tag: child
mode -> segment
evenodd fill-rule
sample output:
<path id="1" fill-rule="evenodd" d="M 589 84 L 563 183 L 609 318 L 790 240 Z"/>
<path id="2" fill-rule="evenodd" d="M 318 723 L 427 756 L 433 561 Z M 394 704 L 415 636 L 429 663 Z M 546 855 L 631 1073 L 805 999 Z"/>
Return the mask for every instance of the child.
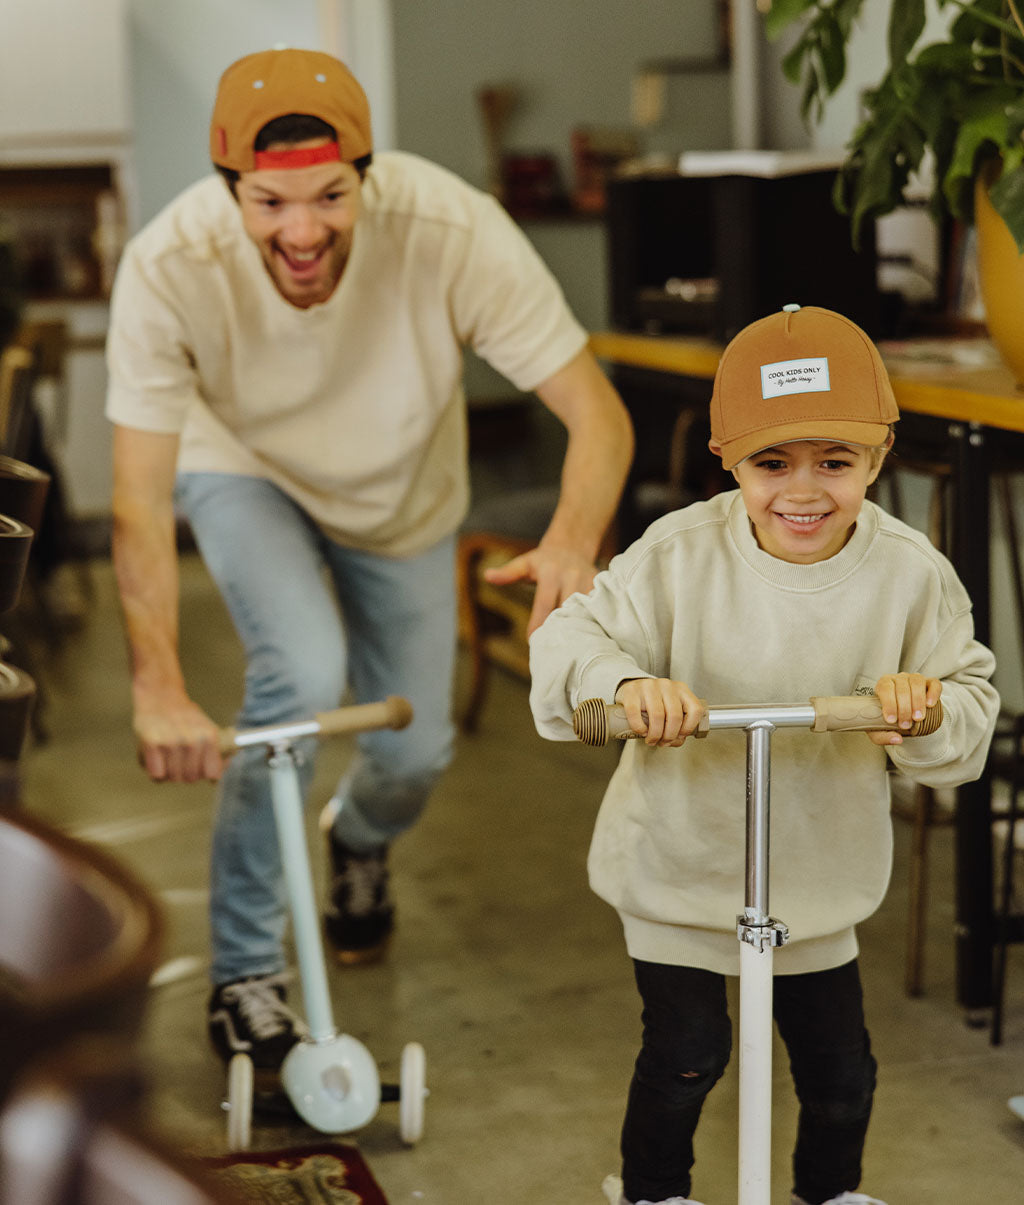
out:
<path id="1" fill-rule="evenodd" d="M 687 1205 L 691 1188 L 692 1140 L 704 1099 L 727 1065 L 731 1042 L 724 976 L 739 973 L 736 918 L 743 905 L 745 840 L 745 739 L 740 731 L 723 731 L 676 752 L 702 719 L 700 698 L 719 703 L 794 703 L 816 695 L 878 694 L 885 716 L 906 729 L 941 697 L 945 718 L 937 732 L 904 743 L 899 732 L 815 736 L 780 728 L 773 738 L 772 910 L 789 928 L 791 940 L 775 952 L 775 1019 L 786 1045 L 801 1109 L 794 1161 L 793 1205 L 867 1205 L 875 1199 L 856 1192 L 877 1069 L 864 1022 L 854 926 L 876 910 L 888 885 L 892 852 L 887 766 L 934 787 L 952 787 L 980 775 L 997 713 L 992 653 L 974 639 L 970 601 L 950 564 L 920 535 L 864 499 L 892 442 L 897 407 L 881 358 L 863 331 L 839 314 L 814 307 L 790 306 L 742 330 L 723 352 L 712 393 L 710 446 L 740 487 L 661 518 L 598 577 L 590 595 L 574 595 L 533 634 L 531 707 L 542 736 L 572 740 L 572 709 L 591 696 L 623 704 L 632 729 L 646 738 L 626 743 L 600 809 L 589 857 L 590 885 L 620 913 L 643 1005 L 643 1035 L 622 1129 L 623 1180 L 609 1176 L 604 1189 L 613 1205 Z"/>

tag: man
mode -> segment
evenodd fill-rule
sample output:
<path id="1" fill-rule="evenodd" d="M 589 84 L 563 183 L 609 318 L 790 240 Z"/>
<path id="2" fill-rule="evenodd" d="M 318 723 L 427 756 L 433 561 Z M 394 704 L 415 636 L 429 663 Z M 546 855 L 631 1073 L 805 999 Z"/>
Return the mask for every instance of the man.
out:
<path id="1" fill-rule="evenodd" d="M 188 695 L 178 655 L 176 512 L 183 513 L 230 610 L 248 657 L 241 726 L 276 723 L 336 706 L 347 687 L 359 701 L 400 693 L 412 702 L 416 718 L 408 730 L 363 735 L 356 763 L 337 786 L 328 841 L 333 875 L 325 932 L 342 963 L 379 958 L 394 925 L 385 862 L 389 843 L 416 820 L 452 751 L 451 688 L 455 641 L 454 534 L 468 503 L 461 348 L 470 345 L 521 388 L 533 389 L 568 429 L 559 504 L 538 547 L 495 572 L 496 579 L 537 582 L 533 626 L 570 594 L 592 584 L 595 557 L 632 457 L 632 431 L 620 400 L 586 349 L 586 338 L 531 246 L 495 202 L 440 168 L 407 154 L 372 154 L 369 110 L 362 90 L 343 64 L 320 52 L 277 50 L 248 56 L 229 67 L 220 83 L 211 125 L 211 157 L 220 174 L 189 188 L 131 242 L 122 260 L 112 302 L 108 414 L 114 428 L 114 557 L 132 659 L 134 725 L 144 766 L 155 781 L 221 780 L 211 862 L 212 981 L 209 1032 L 223 1058 L 245 1048 L 260 1071 L 273 1071 L 295 1038 L 294 1019 L 284 1003 L 284 913 L 267 773 L 261 753 L 240 753 L 223 765 L 214 723 Z"/>

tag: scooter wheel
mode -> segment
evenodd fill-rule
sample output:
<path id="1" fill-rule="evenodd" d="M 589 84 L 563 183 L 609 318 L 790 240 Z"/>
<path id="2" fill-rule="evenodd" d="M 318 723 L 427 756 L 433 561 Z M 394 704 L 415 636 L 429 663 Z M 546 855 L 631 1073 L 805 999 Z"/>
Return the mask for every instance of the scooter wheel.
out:
<path id="1" fill-rule="evenodd" d="M 428 1093 L 425 1084 L 425 1052 L 421 1043 L 411 1042 L 405 1045 L 402 1052 L 400 1074 L 399 1129 L 401 1140 L 408 1145 L 414 1145 L 422 1137 L 424 1126 L 425 1099 Z"/>
<path id="2" fill-rule="evenodd" d="M 233 1056 L 228 1065 L 227 1104 L 227 1136 L 228 1146 L 231 1151 L 247 1150 L 251 1142 L 251 1129 L 254 1093 L 254 1066 L 250 1057 L 242 1052 Z"/>

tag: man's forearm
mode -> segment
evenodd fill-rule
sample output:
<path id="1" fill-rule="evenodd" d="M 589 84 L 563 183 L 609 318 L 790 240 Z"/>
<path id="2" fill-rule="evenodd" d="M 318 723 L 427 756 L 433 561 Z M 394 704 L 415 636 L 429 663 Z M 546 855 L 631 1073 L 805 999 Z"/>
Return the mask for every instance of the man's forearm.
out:
<path id="1" fill-rule="evenodd" d="M 592 560 L 596 559 L 605 533 L 615 515 L 632 458 L 633 444 L 632 429 L 628 422 L 586 435 L 570 435 L 563 467 L 559 499 L 556 509 L 541 541 L 541 545 L 574 548 Z"/>
<path id="2" fill-rule="evenodd" d="M 114 514 L 113 558 L 131 659 L 133 688 L 157 692 L 185 690 L 178 652 L 178 577 L 173 508 L 169 506 L 155 514 L 144 507 L 122 505 Z"/>
<path id="3" fill-rule="evenodd" d="M 631 421 L 619 396 L 605 376 L 588 363 L 583 377 L 587 390 L 587 401 L 572 408 L 567 418 L 568 442 L 563 466 L 559 500 L 551 521 L 540 545 L 575 549 L 592 560 L 596 558 L 604 535 L 616 512 L 633 455 L 634 435 Z"/>

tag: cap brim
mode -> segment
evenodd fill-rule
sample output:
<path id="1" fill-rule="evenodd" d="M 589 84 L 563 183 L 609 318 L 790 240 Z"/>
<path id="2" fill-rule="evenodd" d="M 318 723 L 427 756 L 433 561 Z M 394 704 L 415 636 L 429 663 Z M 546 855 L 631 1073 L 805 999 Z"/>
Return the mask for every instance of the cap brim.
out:
<path id="1" fill-rule="evenodd" d="M 721 456 L 724 469 L 730 470 L 742 461 L 767 448 L 794 441 L 829 440 L 871 447 L 878 447 L 885 443 L 889 434 L 889 426 L 881 423 L 869 423 L 853 421 L 831 420 L 824 423 L 804 421 L 767 428 L 749 433 L 721 445 Z"/>

